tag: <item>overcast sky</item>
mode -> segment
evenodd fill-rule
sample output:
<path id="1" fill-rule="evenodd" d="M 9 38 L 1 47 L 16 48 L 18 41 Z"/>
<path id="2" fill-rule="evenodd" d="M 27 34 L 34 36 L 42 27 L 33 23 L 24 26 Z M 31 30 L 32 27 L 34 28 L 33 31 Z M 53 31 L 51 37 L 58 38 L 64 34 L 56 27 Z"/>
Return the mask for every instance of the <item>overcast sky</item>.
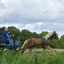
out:
<path id="1" fill-rule="evenodd" d="M 64 0 L 0 0 L 0 27 L 6 26 L 6 27 L 10 26 L 14 26 L 21 30 L 26 29 L 32 32 L 41 33 L 42 31 L 46 31 L 50 32 L 55 30 L 58 34 L 60 38 L 63 34 L 64 36 Z M 6 22 L 5 24 L 5 20 L 6 18 Z"/>

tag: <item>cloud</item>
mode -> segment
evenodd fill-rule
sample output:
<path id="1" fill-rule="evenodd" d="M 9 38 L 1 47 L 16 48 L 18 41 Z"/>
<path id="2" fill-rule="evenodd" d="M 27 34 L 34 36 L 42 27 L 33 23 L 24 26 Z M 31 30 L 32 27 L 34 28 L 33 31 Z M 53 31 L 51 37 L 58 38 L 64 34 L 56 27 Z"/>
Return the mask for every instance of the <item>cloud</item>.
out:
<path id="1" fill-rule="evenodd" d="M 64 21 L 64 2 L 63 4 L 64 1 L 62 0 L 0 0 L 0 27 L 5 26 L 5 18 L 6 20 L 6 24 L 7 28 L 9 26 L 14 26 L 20 29 L 20 30 L 25 29 L 27 29 L 33 32 L 34 31 L 38 33 L 42 32 L 43 31 L 49 31 L 49 32 L 54 30 L 59 31 L 57 32 L 61 34 L 59 35 L 62 35 L 64 31 L 64 27 L 63 29 L 64 25 L 63 27 Z"/>
<path id="2" fill-rule="evenodd" d="M 19 24 L 15 23 L 9 24 L 4 24 L 3 26 L 7 26 L 5 27 L 11 26 L 15 26 L 16 27 L 21 31 L 24 29 L 26 29 L 32 32 L 35 32 L 39 34 L 43 31 L 46 31 L 51 32 L 56 31 L 58 34 L 60 38 L 64 33 L 64 27 L 63 29 L 64 25 L 62 21 L 61 23 L 53 22 L 55 23 L 51 22 L 36 22 L 38 23 L 34 23 L 30 24 L 32 23 L 28 24 Z M 2 25 L 1 23 L 0 26 L 1 28 L 2 26 Z"/>
<path id="3" fill-rule="evenodd" d="M 54 20 L 55 21 L 58 17 L 58 16 L 62 15 L 58 12 L 62 11 L 63 7 L 61 3 L 57 0 L 51 0 L 53 1 L 49 0 L 48 1 L 44 0 L 17 0 L 19 1 L 15 0 L 14 1 L 12 0 L 1 0 L 1 5 L 2 3 L 5 7 L 5 8 L 1 10 L 0 15 L 0 16 L 4 16 L 4 18 L 8 19 L 9 23 L 10 21 L 14 22 L 18 22 L 16 21 L 23 22 L 24 24 L 24 20 L 26 24 L 28 20 L 28 22 L 35 22 L 48 21 Z"/>

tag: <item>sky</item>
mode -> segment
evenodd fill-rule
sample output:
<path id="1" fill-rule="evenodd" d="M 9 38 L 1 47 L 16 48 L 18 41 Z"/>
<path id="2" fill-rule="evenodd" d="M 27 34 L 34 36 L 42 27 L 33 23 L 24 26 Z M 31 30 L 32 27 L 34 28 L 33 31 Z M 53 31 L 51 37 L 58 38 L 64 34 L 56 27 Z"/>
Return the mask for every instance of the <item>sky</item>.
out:
<path id="1" fill-rule="evenodd" d="M 46 31 L 51 32 L 56 31 L 58 34 L 60 38 L 63 34 L 64 36 L 64 0 L 0 0 L 0 28 L 4 26 L 6 27 L 11 26 L 15 26 L 16 27 L 21 31 L 24 29 L 26 29 L 32 32 L 35 32 L 39 34 L 40 33 L 43 31 Z"/>

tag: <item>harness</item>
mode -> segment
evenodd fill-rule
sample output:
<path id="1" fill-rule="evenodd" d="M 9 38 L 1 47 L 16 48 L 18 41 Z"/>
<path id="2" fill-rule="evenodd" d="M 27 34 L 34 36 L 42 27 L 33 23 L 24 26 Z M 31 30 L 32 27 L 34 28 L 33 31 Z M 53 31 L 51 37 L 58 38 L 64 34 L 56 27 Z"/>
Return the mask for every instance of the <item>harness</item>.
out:
<path id="1" fill-rule="evenodd" d="M 42 46 L 44 49 L 44 46 L 43 37 L 41 37 Z"/>
<path id="2" fill-rule="evenodd" d="M 31 43 L 32 42 L 30 42 L 32 38 L 31 37 L 28 43 L 29 46 Z"/>
<path id="3" fill-rule="evenodd" d="M 43 37 L 41 37 L 42 46 L 44 49 L 44 45 L 46 45 L 50 44 L 50 42 L 48 43 L 43 42 Z M 45 38 L 44 37 L 44 39 L 45 39 Z"/>
<path id="4" fill-rule="evenodd" d="M 42 48 L 44 44 L 43 43 L 43 37 L 41 37 L 42 46 Z"/>
<path id="5" fill-rule="evenodd" d="M 43 37 L 41 37 L 41 43 L 37 44 L 33 44 L 35 45 L 31 44 L 31 39 L 32 39 L 31 37 L 28 43 L 28 44 L 25 45 L 30 45 L 30 44 L 32 45 L 28 48 L 36 47 L 34 46 L 42 45 L 43 49 L 45 44 L 46 45 L 51 44 L 49 43 L 44 43 L 43 41 Z M 45 38 L 44 37 L 44 39 L 45 39 Z"/>
<path id="6" fill-rule="evenodd" d="M 28 47 L 25 47 L 17 51 L 20 51 L 26 48 L 32 48 L 39 45 L 42 45 L 43 49 L 45 47 L 43 46 L 51 43 L 44 43 L 43 41 L 43 37 L 41 37 L 41 43 L 32 45 Z M 28 43 L 28 44 L 25 45 L 30 45 L 32 43 L 30 42 L 32 38 L 31 37 Z"/>

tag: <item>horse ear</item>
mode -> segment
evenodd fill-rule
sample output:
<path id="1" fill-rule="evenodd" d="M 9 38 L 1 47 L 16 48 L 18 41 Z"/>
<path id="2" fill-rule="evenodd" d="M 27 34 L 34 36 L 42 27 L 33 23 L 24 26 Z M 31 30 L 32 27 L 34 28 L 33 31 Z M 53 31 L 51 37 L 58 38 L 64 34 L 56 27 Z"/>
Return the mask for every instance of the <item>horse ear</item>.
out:
<path id="1" fill-rule="evenodd" d="M 53 33 L 56 33 L 56 31 L 53 31 Z"/>
<path id="2" fill-rule="evenodd" d="M 57 31 L 52 31 L 55 32 Z"/>

